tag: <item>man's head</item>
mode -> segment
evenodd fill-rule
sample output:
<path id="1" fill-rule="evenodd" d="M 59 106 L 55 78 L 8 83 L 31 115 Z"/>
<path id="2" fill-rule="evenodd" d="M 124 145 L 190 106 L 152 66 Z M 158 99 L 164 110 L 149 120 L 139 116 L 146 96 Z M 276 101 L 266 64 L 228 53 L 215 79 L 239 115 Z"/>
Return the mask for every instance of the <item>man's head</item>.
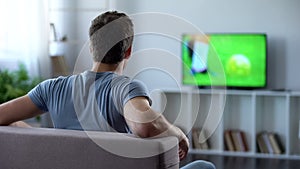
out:
<path id="1" fill-rule="evenodd" d="M 93 60 L 96 62 L 100 62 L 108 64 L 117 64 L 123 60 L 124 58 L 128 57 L 128 51 L 130 53 L 131 48 L 133 40 L 133 24 L 129 17 L 125 14 L 114 11 L 112 12 L 106 12 L 100 15 L 93 20 L 89 30 L 90 44 L 91 51 L 93 56 Z"/>

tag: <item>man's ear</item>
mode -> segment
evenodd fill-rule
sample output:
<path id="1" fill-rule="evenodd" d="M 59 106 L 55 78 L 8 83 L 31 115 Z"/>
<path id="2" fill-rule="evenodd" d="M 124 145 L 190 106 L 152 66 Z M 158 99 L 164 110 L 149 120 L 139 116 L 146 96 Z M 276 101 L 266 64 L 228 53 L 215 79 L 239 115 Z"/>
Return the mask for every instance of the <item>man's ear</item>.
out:
<path id="1" fill-rule="evenodd" d="M 129 59 L 131 55 L 132 47 L 131 45 L 127 50 L 126 50 L 124 59 Z"/>

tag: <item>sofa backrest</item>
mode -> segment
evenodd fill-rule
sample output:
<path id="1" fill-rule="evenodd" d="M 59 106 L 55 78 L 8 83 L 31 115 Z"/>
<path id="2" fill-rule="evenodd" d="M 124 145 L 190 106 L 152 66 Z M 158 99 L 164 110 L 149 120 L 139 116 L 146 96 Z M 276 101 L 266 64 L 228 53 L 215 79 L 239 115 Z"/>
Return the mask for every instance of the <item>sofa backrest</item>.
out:
<path id="1" fill-rule="evenodd" d="M 104 132 L 89 132 L 59 129 L 37 128 L 25 128 L 2 126 L 0 128 L 0 169 L 17 169 L 21 168 L 30 169 L 40 168 L 45 169 L 121 169 L 163 169 L 167 168 L 174 169 L 178 169 L 179 167 L 177 139 L 174 137 L 170 137 L 155 139 L 141 139 L 128 134 Z"/>

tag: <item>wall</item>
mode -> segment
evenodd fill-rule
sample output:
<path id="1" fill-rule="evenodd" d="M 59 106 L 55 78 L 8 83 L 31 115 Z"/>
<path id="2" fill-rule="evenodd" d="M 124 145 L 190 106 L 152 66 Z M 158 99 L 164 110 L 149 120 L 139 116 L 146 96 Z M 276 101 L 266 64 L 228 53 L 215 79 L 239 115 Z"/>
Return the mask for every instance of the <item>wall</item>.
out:
<path id="1" fill-rule="evenodd" d="M 177 0 L 153 0 L 149 1 L 145 0 L 125 0 L 119 1 L 115 0 L 109 3 L 111 8 L 126 12 L 131 15 L 143 12 L 159 12 L 172 15 L 171 17 L 178 17 L 179 22 L 185 22 L 190 23 L 204 32 L 265 32 L 268 36 L 268 89 L 285 89 L 300 90 L 300 80 L 297 75 L 299 68 L 300 59 L 298 49 L 300 45 L 300 36 L 299 32 L 300 24 L 299 20 L 300 12 L 300 1 L 296 0 L 291 0 L 287 1 L 281 0 L 254 0 L 250 1 L 236 0 L 229 0 L 225 1 L 217 0 L 191 0 L 187 1 Z M 143 20 L 139 20 L 139 25 L 145 25 L 150 27 L 159 24 L 162 29 L 168 29 L 172 32 L 177 32 L 178 34 L 167 37 L 156 33 L 151 34 L 144 32 L 135 38 L 135 41 L 132 60 L 129 63 L 126 73 L 132 76 L 139 76 L 142 80 L 149 81 L 151 89 L 169 87 L 176 88 L 181 85 L 181 80 L 180 43 L 177 38 L 180 37 L 181 33 L 192 31 L 194 29 L 183 29 L 184 27 L 171 26 L 168 22 L 154 20 L 150 18 Z"/>
<path id="2" fill-rule="evenodd" d="M 108 0 L 49 0 L 49 22 L 54 23 L 58 40 L 65 36 L 67 37 L 67 41 L 63 42 L 54 42 L 53 34 L 51 31 L 49 36 L 50 40 L 49 46 L 50 50 L 50 55 L 63 55 L 65 59 L 69 72 L 72 74 L 77 64 L 83 64 L 81 71 L 89 68 L 91 59 L 88 48 L 88 30 L 92 19 L 93 19 L 100 13 L 108 9 Z"/>

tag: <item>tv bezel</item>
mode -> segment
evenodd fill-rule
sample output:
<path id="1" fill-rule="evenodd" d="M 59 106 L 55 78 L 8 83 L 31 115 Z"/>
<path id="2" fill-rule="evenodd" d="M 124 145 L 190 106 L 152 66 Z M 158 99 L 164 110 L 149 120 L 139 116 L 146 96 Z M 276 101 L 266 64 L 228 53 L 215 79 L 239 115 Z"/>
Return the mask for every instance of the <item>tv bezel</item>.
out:
<path id="1" fill-rule="evenodd" d="M 268 38 L 267 33 L 263 32 L 220 32 L 216 33 L 212 32 L 209 32 L 201 34 L 199 33 L 182 33 L 181 38 L 181 62 L 181 78 L 182 85 L 187 86 L 195 86 L 199 88 L 200 89 L 205 89 L 218 88 L 225 89 L 223 88 L 230 89 L 248 90 L 259 89 L 266 89 L 268 86 L 268 42 Z M 260 86 L 239 86 L 227 85 L 227 84 L 223 86 L 224 85 L 204 85 L 198 84 L 184 83 L 184 76 L 183 71 L 184 67 L 183 56 L 183 47 L 184 43 L 183 40 L 184 36 L 191 35 L 189 36 L 198 35 L 210 35 L 212 34 L 217 34 L 224 35 L 228 34 L 237 35 L 263 35 L 265 38 L 266 51 L 265 58 L 266 59 L 265 64 L 265 81 L 264 85 Z"/>

